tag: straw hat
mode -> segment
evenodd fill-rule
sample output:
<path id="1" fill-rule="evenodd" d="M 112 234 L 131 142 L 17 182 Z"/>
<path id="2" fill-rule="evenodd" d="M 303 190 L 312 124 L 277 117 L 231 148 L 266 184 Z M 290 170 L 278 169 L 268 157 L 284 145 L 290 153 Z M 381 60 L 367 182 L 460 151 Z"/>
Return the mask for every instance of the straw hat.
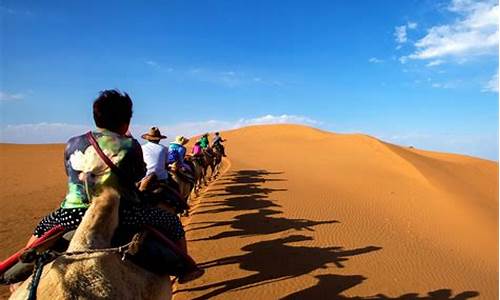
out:
<path id="1" fill-rule="evenodd" d="M 184 137 L 185 136 L 177 136 L 175 139 L 175 143 L 182 145 L 183 145 L 189 142 L 189 139 Z"/>
<path id="2" fill-rule="evenodd" d="M 163 135 L 161 135 L 160 130 L 156 127 L 151 127 L 148 132 L 148 133 L 143 134 L 141 137 L 144 139 L 151 141 L 158 141 L 167 137 Z"/>

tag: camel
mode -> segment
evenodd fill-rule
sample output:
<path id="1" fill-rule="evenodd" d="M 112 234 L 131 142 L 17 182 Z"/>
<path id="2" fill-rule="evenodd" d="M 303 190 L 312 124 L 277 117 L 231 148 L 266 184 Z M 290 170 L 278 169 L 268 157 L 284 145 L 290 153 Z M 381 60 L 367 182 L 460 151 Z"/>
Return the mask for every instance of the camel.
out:
<path id="1" fill-rule="evenodd" d="M 216 147 L 212 147 L 214 148 L 208 148 L 204 151 L 204 155 L 206 160 L 205 171 L 206 177 L 208 174 L 208 167 L 210 167 L 211 171 L 211 172 L 210 176 L 208 180 L 210 181 L 214 179 L 218 176 L 219 172 L 220 164 L 222 160 L 222 154 L 218 148 Z"/>
<path id="2" fill-rule="evenodd" d="M 169 276 L 158 276 L 126 260 L 122 261 L 118 253 L 93 252 L 71 256 L 63 255 L 44 267 L 37 291 L 37 299 L 48 299 L 52 300 L 77 298 L 82 299 L 172 299 L 172 286 Z M 91 205 L 86 212 L 69 245 L 67 252 L 82 251 L 107 248 L 111 247 L 111 239 L 118 225 L 118 211 L 120 200 L 119 194 L 111 189 L 105 189 L 99 196 L 94 198 Z M 29 292 L 30 277 L 11 295 L 10 299 L 27 299 Z"/>
<path id="3" fill-rule="evenodd" d="M 211 166 L 212 171 L 211 175 L 212 179 L 214 179 L 219 175 L 220 169 L 221 164 L 223 155 L 222 154 L 221 149 L 218 147 L 213 147 L 214 158 L 213 162 Z"/>
<path id="4" fill-rule="evenodd" d="M 186 161 L 190 164 L 193 169 L 193 172 L 195 180 L 194 190 L 195 196 L 198 196 L 198 193 L 202 186 L 207 184 L 205 177 L 205 172 L 203 165 L 203 157 L 199 159 L 196 158 L 192 156 L 188 156 L 187 158 L 186 156 Z"/>

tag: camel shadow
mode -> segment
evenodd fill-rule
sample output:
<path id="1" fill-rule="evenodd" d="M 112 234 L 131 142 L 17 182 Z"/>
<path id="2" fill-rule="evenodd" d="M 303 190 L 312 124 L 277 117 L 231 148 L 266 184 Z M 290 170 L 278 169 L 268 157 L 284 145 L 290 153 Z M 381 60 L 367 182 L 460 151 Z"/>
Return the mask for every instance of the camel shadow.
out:
<path id="1" fill-rule="evenodd" d="M 292 219 L 281 217 L 271 217 L 273 215 L 282 213 L 280 211 L 267 209 L 259 209 L 258 212 L 245 214 L 236 216 L 233 220 L 216 222 L 200 222 L 192 224 L 210 224 L 208 225 L 188 229 L 185 231 L 191 231 L 225 226 L 229 226 L 235 230 L 221 232 L 212 236 L 204 238 L 192 240 L 191 241 L 215 240 L 224 238 L 249 236 L 271 234 L 290 230 L 303 231 L 301 230 L 313 231 L 312 227 L 317 225 L 338 223 L 338 221 L 315 221 L 303 219 Z"/>
<path id="2" fill-rule="evenodd" d="M 192 213 L 192 215 L 201 214 L 214 214 L 227 212 L 234 211 L 239 211 L 261 209 L 272 207 L 280 207 L 280 205 L 274 203 L 270 200 L 266 200 L 265 196 L 257 195 L 253 195 L 249 196 L 244 196 L 230 197 L 220 201 L 215 201 L 205 204 L 201 204 L 196 208 L 210 208 L 202 211 Z"/>
<path id="3" fill-rule="evenodd" d="M 312 240 L 312 237 L 301 235 L 293 235 L 288 237 L 254 243 L 243 247 L 242 250 L 249 253 L 205 262 L 199 265 L 205 269 L 225 265 L 238 264 L 240 269 L 254 272 L 255 273 L 245 277 L 222 281 L 197 287 L 175 291 L 177 292 L 190 291 L 197 291 L 212 290 L 202 296 L 193 299 L 208 299 L 231 290 L 240 289 L 245 289 L 301 276 L 322 268 L 327 268 L 330 263 L 339 268 L 343 268 L 346 261 L 351 257 L 376 251 L 381 249 L 381 247 L 371 246 L 353 249 L 344 249 L 341 247 L 328 247 L 324 248 L 318 247 L 294 246 L 287 245 L 290 243 L 306 241 Z M 347 285 L 350 283 L 344 280 L 343 285 Z"/>
<path id="4" fill-rule="evenodd" d="M 394 298 L 386 296 L 382 294 L 378 294 L 374 296 L 362 297 L 357 296 L 351 297 L 341 295 L 341 293 L 351 288 L 364 282 L 367 278 L 360 275 L 345 275 L 326 274 L 315 276 L 318 281 L 316 285 L 283 297 L 279 300 L 312 299 L 319 299 L 354 300 L 464 300 L 476 297 L 480 294 L 474 291 L 467 291 L 453 296 L 451 289 L 444 289 L 428 292 L 427 295 L 421 296 L 417 293 L 408 293 Z"/>
<path id="5" fill-rule="evenodd" d="M 220 182 L 215 185 L 239 184 L 259 183 L 263 183 L 267 181 L 286 181 L 286 179 L 281 179 L 267 178 L 270 176 L 283 174 L 283 172 L 272 172 L 265 170 L 240 170 L 229 173 L 231 174 L 222 177 Z"/>

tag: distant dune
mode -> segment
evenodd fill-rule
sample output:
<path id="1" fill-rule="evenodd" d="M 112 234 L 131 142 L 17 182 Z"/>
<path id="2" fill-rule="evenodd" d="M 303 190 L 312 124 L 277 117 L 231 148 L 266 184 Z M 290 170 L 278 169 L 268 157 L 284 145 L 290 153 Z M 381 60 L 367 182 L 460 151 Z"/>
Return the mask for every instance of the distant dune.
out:
<path id="1" fill-rule="evenodd" d="M 228 158 L 224 163 L 225 173 L 194 201 L 192 215 L 184 221 L 188 235 L 190 253 L 208 270 L 205 276 L 191 283 L 176 287 L 175 299 L 424 299 L 468 299 L 476 296 L 480 299 L 498 299 L 498 163 L 471 157 L 406 148 L 384 142 L 365 135 L 340 135 L 298 125 L 267 125 L 249 127 L 221 133 L 226 140 Z M 23 245 L 39 218 L 58 206 L 65 192 L 65 176 L 63 166 L 63 145 L 5 145 L 0 145 L 0 168 L 3 180 L 0 184 L 2 211 L 0 222 L 1 258 L 5 257 Z"/>

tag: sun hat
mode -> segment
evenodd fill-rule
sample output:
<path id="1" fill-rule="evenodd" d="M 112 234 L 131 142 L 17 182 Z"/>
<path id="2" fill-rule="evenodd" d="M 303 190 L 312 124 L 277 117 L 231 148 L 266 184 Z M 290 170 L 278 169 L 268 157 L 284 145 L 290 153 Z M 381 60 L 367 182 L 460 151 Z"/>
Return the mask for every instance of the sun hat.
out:
<path id="1" fill-rule="evenodd" d="M 177 136 L 175 139 L 175 143 L 182 145 L 187 144 L 185 143 L 189 142 L 189 139 L 184 137 L 185 136 Z"/>
<path id="2" fill-rule="evenodd" d="M 144 139 L 151 141 L 158 141 L 167 137 L 168 136 L 161 135 L 160 130 L 156 127 L 151 127 L 148 132 L 142 135 L 141 137 Z"/>

